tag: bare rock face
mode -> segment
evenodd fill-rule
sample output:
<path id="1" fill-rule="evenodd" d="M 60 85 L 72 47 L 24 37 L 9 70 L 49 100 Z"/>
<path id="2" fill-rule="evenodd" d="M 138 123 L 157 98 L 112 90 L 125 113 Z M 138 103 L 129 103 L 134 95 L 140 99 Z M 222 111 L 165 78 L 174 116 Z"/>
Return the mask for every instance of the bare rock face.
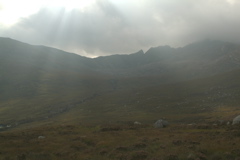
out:
<path id="1" fill-rule="evenodd" d="M 168 121 L 160 119 L 154 123 L 154 127 L 157 128 L 163 128 L 168 126 L 169 125 Z"/>
<path id="2" fill-rule="evenodd" d="M 233 121 L 232 125 L 240 124 L 240 115 L 239 115 L 233 119 Z"/>

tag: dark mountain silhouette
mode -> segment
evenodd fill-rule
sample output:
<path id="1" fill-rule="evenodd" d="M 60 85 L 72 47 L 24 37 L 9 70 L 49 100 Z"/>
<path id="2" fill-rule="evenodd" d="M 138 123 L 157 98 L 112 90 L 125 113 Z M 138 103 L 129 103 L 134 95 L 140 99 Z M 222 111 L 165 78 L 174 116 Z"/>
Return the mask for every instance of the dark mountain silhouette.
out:
<path id="1" fill-rule="evenodd" d="M 93 60 L 97 66 L 96 66 L 98 71 L 114 75 L 120 75 L 129 77 L 140 76 L 160 76 L 169 77 L 170 80 L 172 76 L 179 78 L 174 78 L 174 81 L 179 81 L 203 77 L 209 76 L 229 71 L 240 68 L 240 50 L 239 45 L 234 44 L 226 42 L 217 41 L 209 40 L 205 40 L 205 41 L 194 43 L 186 46 L 182 48 L 172 48 L 168 46 L 162 46 L 149 49 L 145 54 L 141 51 L 134 54 L 126 55 L 116 55 L 105 57 L 100 57 Z"/>
<path id="2" fill-rule="evenodd" d="M 11 60 L 13 67 L 22 64 L 18 69 L 29 67 L 33 69 L 56 70 L 62 70 L 74 72 L 87 72 L 96 74 L 96 72 L 112 74 L 113 75 L 118 75 L 121 73 L 126 76 L 140 76 L 162 74 L 165 72 L 173 71 L 185 72 L 191 75 L 195 74 L 201 76 L 211 75 L 240 68 L 240 50 L 238 45 L 225 42 L 208 40 L 196 43 L 190 44 L 182 48 L 172 48 L 168 46 L 163 46 L 151 48 L 145 53 L 141 50 L 139 52 L 127 55 L 115 55 L 91 59 L 74 54 L 51 48 L 42 46 L 33 46 L 10 39 L 6 38 L 0 38 L 1 56 L 1 65 Z"/>
<path id="3" fill-rule="evenodd" d="M 137 117 L 141 117 L 146 120 L 153 119 L 159 114 L 171 115 L 180 112 L 184 114 L 192 112 L 194 117 L 199 117 L 195 115 L 200 112 L 198 108 L 211 108 L 222 104 L 234 106 L 237 104 L 239 97 L 239 91 L 235 88 L 240 85 L 239 73 L 240 71 L 240 49 L 239 45 L 227 42 L 209 40 L 193 43 L 181 48 L 172 48 L 169 46 L 152 47 L 145 53 L 141 50 L 135 53 L 127 55 L 114 55 L 103 57 L 93 58 L 89 58 L 48 47 L 31 45 L 7 38 L 0 38 L 0 124 L 9 124 L 13 125 L 34 122 L 38 122 L 50 119 L 72 121 L 81 120 L 90 121 L 94 119 L 97 121 L 104 120 L 111 118 L 116 121 L 124 117 L 127 121 Z M 192 110 L 191 106 L 197 106 L 198 109 Z"/>

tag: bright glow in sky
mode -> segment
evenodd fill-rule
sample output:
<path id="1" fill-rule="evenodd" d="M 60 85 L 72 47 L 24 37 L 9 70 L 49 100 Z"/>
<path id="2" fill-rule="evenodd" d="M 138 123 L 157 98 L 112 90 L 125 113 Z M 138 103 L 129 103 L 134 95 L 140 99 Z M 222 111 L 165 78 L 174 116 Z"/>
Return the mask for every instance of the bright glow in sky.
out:
<path id="1" fill-rule="evenodd" d="M 21 18 L 28 17 L 28 16 L 38 12 L 41 8 L 47 7 L 52 8 L 58 8 L 63 7 L 68 10 L 75 9 L 79 9 L 84 10 L 84 8 L 91 5 L 96 0 L 20 0 L 1 0 L 0 3 L 0 24 L 4 25 L 5 26 L 10 26 L 18 22 Z"/>
<path id="2" fill-rule="evenodd" d="M 236 0 L 226 0 L 227 2 L 233 5 L 236 3 Z"/>
<path id="3" fill-rule="evenodd" d="M 151 47 L 163 45 L 169 45 L 173 47 L 180 47 L 190 43 L 205 39 L 212 39 L 240 43 L 240 22 L 239 18 L 240 12 L 240 0 L 201 0 L 197 1 L 191 0 L 0 0 L 0 37 L 7 37 L 32 44 L 49 46 L 86 56 L 94 56 L 118 54 L 126 54 L 133 53 L 141 49 L 145 51 Z"/>

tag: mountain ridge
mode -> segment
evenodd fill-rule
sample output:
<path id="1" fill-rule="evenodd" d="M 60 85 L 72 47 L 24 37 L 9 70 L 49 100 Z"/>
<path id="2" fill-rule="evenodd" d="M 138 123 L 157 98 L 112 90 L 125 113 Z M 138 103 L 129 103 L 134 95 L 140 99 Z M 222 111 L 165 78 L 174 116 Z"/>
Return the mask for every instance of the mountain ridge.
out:
<path id="1" fill-rule="evenodd" d="M 190 120 L 196 117 L 200 118 L 208 116 L 200 110 L 207 107 L 206 111 L 211 111 L 213 116 L 218 106 L 225 105 L 236 109 L 240 91 L 232 86 L 239 86 L 240 82 L 238 74 L 240 70 L 240 50 L 238 45 L 226 42 L 214 41 L 205 41 L 193 44 L 180 48 L 172 48 L 168 46 L 150 48 L 145 54 L 142 50 L 135 53 L 127 55 L 114 55 L 105 57 L 89 58 L 48 47 L 30 45 L 9 39 L 0 38 L 0 123 L 8 124 L 17 127 L 16 124 L 20 125 L 47 122 L 62 122 L 66 121 L 71 122 L 79 121 L 99 123 L 111 119 L 114 121 L 118 121 L 122 118 L 127 121 L 131 121 L 138 118 L 147 121 L 155 119 L 160 115 L 167 116 L 173 121 L 184 119 L 183 116 L 187 117 L 184 121 Z M 181 115 L 171 119 L 171 116 L 179 112 Z M 208 88 L 214 88 L 210 91 Z M 226 118 L 230 115 L 224 115 Z"/>

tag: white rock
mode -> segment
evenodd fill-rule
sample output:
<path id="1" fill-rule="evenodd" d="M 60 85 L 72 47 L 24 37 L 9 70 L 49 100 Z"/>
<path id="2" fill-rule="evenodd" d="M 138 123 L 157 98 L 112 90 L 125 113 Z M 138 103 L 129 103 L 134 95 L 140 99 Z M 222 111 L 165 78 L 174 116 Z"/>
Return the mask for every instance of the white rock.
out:
<path id="1" fill-rule="evenodd" d="M 168 126 L 169 125 L 168 121 L 160 119 L 154 123 L 154 127 L 157 128 L 163 128 Z"/>
<path id="2" fill-rule="evenodd" d="M 233 121 L 232 125 L 239 124 L 240 122 L 240 115 L 239 115 L 233 119 Z"/>
<path id="3" fill-rule="evenodd" d="M 38 139 L 45 139 L 45 136 L 38 136 Z"/>
<path id="4" fill-rule="evenodd" d="M 137 121 L 136 122 L 135 120 L 134 125 L 141 125 L 141 123 Z"/>

